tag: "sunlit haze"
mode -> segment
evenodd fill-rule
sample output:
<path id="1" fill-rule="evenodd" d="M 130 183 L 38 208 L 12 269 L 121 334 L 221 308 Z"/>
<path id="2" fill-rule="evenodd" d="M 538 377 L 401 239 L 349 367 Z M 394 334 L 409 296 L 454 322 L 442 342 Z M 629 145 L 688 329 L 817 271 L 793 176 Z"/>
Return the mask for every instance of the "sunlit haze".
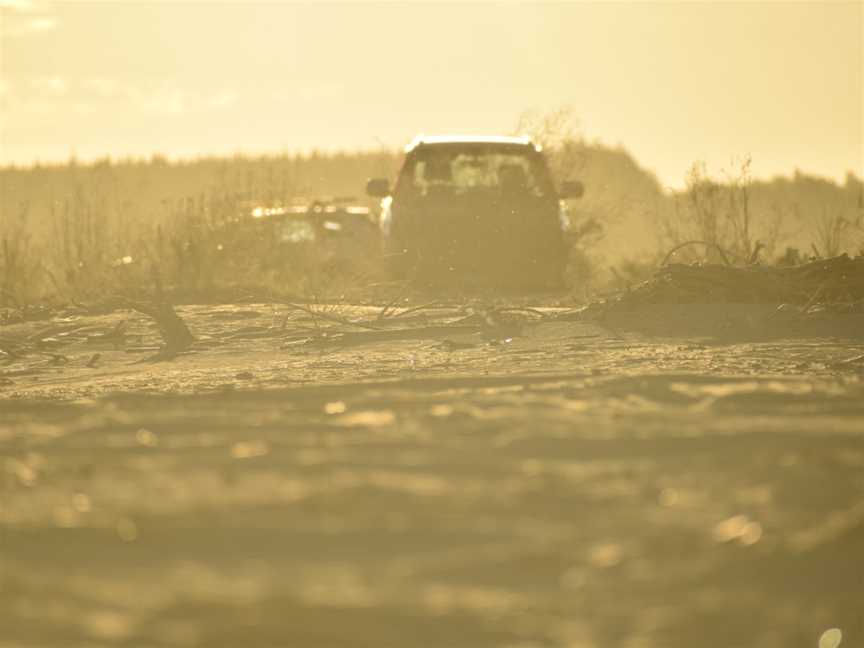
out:
<path id="1" fill-rule="evenodd" d="M 849 2 L 318 2 L 211 0 L 0 1 L 0 648 L 268 648 L 864 648 L 864 0 Z"/>
<path id="2" fill-rule="evenodd" d="M 756 176 L 792 173 L 795 169 L 835 178 L 864 171 L 862 12 L 861 3 L 672 3 L 486 4 L 76 3 L 49 4 L 2 0 L 2 161 L 6 163 L 150 155 L 189 155 L 400 147 L 419 132 L 511 133 L 522 111 L 572 106 L 584 138 L 625 147 L 667 185 L 679 185 L 690 164 L 700 159 L 719 172 L 735 158 L 750 154 Z"/>

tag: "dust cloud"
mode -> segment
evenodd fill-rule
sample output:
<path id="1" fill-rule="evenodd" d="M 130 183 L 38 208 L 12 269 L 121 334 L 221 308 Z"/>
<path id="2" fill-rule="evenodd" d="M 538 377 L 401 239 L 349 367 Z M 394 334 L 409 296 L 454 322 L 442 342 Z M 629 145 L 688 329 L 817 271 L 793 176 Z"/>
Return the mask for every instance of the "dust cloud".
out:
<path id="1" fill-rule="evenodd" d="M 752 88 L 751 26 L 770 17 L 794 36 L 805 14 L 819 28 L 837 23 L 839 8 L 739 6 L 734 17 L 715 7 L 667 9 L 486 5 L 449 7 L 331 6 L 352 23 L 321 22 L 311 7 L 210 5 L 82 8 L 2 1 L 12 71 L 0 86 L 18 154 L 48 145 L 21 115 L 54 115 L 63 162 L 28 157 L 0 169 L 0 648 L 131 647 L 776 648 L 843 648 L 864 643 L 864 183 L 829 144 L 817 154 L 800 123 L 781 138 L 813 173 L 787 168 L 771 177 L 756 154 L 740 156 L 718 172 L 693 145 L 690 119 L 641 126 L 632 150 L 585 136 L 579 104 L 559 88 L 583 81 L 587 114 L 621 115 L 603 88 L 647 84 L 633 58 L 643 40 L 676 79 L 675 94 L 646 94 L 645 109 L 675 99 L 692 108 L 715 62 L 696 37 L 709 19 L 728 28 L 729 65 Z M 583 69 L 577 56 L 564 78 L 556 62 L 571 50 L 561 26 L 607 34 L 610 24 L 630 68 Z M 730 123 L 767 155 L 786 156 L 768 123 L 762 139 L 749 126 L 774 105 L 766 99 L 746 115 L 729 109 L 709 139 L 719 147 Z M 100 17 L 118 56 L 99 67 L 87 36 L 91 17 Z M 674 185 L 666 181 L 670 151 L 651 140 L 657 133 L 696 160 Z M 517 32 L 547 64 L 542 78 L 525 79 L 525 52 L 497 40 Z M 413 15 L 452 29 L 452 47 L 422 30 L 393 30 Z M 64 156 L 83 133 L 93 142 L 117 140 L 102 158 Z M 482 15 L 500 32 L 495 44 L 479 31 L 470 57 L 465 34 Z M 383 110 L 401 131 L 368 146 Z M 554 93 L 556 109 L 532 109 L 525 88 Z M 69 60 L 59 61 L 31 41 L 53 33 Z M 819 35 L 808 53 L 844 79 Z M 480 78 L 499 83 L 490 104 L 469 95 Z M 212 34 L 182 29 L 211 11 Z M 140 156 L 141 131 L 165 150 Z M 415 82 L 435 78 L 435 103 Z M 224 155 L 234 138 L 254 152 Z M 452 63 L 452 102 L 440 74 Z M 152 81 L 170 69 L 178 86 Z M 285 149 L 259 146 L 261 131 Z M 213 142 L 196 139 L 189 115 Z M 295 49 L 308 52 L 306 68 L 297 68 Z M 607 39 L 585 34 L 598 53 Z M 837 46 L 851 43 L 838 26 Z"/>

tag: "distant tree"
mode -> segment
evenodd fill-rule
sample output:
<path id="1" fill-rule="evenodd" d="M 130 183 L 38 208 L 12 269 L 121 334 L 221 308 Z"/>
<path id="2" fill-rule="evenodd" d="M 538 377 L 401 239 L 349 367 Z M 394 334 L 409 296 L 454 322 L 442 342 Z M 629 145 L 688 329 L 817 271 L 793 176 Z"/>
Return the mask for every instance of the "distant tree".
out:
<path id="1" fill-rule="evenodd" d="M 556 109 L 545 112 L 534 109 L 523 112 L 518 118 L 515 130 L 516 134 L 529 136 L 546 151 L 551 171 L 556 181 L 561 182 L 574 179 L 584 169 L 586 158 L 574 109 L 569 106 L 563 106 Z"/>
<path id="2" fill-rule="evenodd" d="M 514 130 L 516 134 L 528 135 L 543 148 L 556 181 L 579 180 L 585 187 L 585 195 L 577 200 L 569 201 L 571 282 L 584 290 L 607 283 L 612 274 L 608 264 L 619 262 L 644 250 L 644 239 L 654 239 L 654 233 L 649 228 L 652 216 L 664 200 L 662 188 L 654 175 L 638 165 L 627 151 L 620 147 L 613 148 L 600 143 L 589 143 L 582 137 L 573 107 L 565 106 L 546 112 L 534 110 L 524 112 L 518 119 Z"/>

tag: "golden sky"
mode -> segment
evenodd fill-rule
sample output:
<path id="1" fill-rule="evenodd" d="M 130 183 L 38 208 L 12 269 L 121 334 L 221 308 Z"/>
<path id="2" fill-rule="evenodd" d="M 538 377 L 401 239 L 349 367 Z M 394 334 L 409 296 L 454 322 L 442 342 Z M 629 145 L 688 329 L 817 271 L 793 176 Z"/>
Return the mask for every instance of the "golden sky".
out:
<path id="1" fill-rule="evenodd" d="M 863 3 L 707 2 L 476 4 L 220 2 L 36 2 L 0 0 L 0 107 L 3 162 L 111 156 L 163 154 L 174 157 L 218 153 L 401 146 L 419 132 L 510 132 L 523 110 L 572 106 L 586 138 L 625 147 L 667 185 L 679 185 L 691 163 L 700 159 L 716 172 L 731 168 L 733 159 L 751 155 L 755 174 L 764 176 L 801 170 L 841 179 L 848 170 L 864 176 Z"/>

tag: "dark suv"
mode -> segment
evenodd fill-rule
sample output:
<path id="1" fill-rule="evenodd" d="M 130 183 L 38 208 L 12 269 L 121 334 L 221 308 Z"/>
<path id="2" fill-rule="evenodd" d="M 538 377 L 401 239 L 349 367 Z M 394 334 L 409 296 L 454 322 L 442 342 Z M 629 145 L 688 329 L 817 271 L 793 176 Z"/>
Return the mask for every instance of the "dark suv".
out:
<path id="1" fill-rule="evenodd" d="M 405 160 L 392 192 L 386 179 L 371 179 L 367 185 L 367 194 L 382 198 L 380 219 L 386 258 L 397 277 L 414 279 L 428 283 L 477 283 L 527 287 L 560 285 L 567 259 L 564 231 L 567 225 L 561 199 L 582 195 L 581 183 L 566 183 L 557 191 L 540 148 L 524 137 L 478 136 L 419 136 L 407 147 Z"/>

